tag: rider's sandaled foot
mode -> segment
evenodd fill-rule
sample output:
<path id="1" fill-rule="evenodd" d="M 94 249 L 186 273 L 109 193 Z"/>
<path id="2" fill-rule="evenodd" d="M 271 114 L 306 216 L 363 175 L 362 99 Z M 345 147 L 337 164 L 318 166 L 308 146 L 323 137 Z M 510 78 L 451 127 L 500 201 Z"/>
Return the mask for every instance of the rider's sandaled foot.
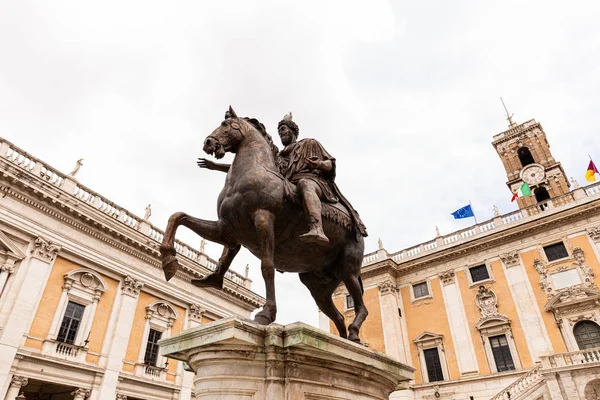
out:
<path id="1" fill-rule="evenodd" d="M 323 244 L 328 244 L 329 240 L 322 231 L 320 231 L 317 229 L 311 229 L 308 233 L 304 234 L 299 237 L 300 240 L 306 243 Z"/>
<path id="2" fill-rule="evenodd" d="M 214 287 L 220 289 L 224 288 L 223 287 L 223 277 L 220 276 L 216 274 L 212 274 L 205 277 L 198 279 L 194 279 L 190 282 L 194 285 L 198 287 Z"/>

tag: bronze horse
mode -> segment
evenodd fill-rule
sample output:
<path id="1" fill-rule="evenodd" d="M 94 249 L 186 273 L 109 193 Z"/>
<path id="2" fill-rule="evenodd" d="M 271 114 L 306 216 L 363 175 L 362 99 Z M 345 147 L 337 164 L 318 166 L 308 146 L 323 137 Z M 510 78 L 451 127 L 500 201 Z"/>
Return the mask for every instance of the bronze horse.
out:
<path id="1" fill-rule="evenodd" d="M 219 219 L 215 222 L 192 217 L 182 212 L 175 213 L 170 217 L 160 249 L 164 273 L 167 280 L 173 277 L 179 267 L 174 246 L 175 233 L 178 226 L 183 225 L 208 240 L 221 244 L 224 248 L 215 272 L 205 277 L 191 281 L 196 286 L 222 288 L 224 276 L 236 254 L 243 245 L 261 261 L 261 270 L 266 286 L 266 304 L 253 320 L 266 326 L 276 320 L 276 304 L 274 278 L 275 270 L 298 273 L 301 281 L 310 291 L 318 306 L 335 324 L 340 336 L 359 343 L 359 330 L 368 313 L 363 300 L 363 289 L 360 274 L 364 250 L 364 239 L 353 230 L 327 219 L 323 219 L 323 228 L 329 240 L 329 244 L 317 246 L 298 240 L 300 235 L 308 230 L 307 219 L 301 206 L 285 199 L 290 186 L 277 171 L 276 162 L 277 148 L 263 126 L 255 119 L 239 118 L 230 106 L 227 118 L 205 139 L 203 151 L 220 159 L 228 152 L 234 153 L 235 157 L 227 175 L 224 187 L 218 198 L 217 207 Z M 332 294 L 340 282 L 344 282 L 354 302 L 355 318 L 349 326 L 347 334 L 344 318 L 332 302 Z"/>

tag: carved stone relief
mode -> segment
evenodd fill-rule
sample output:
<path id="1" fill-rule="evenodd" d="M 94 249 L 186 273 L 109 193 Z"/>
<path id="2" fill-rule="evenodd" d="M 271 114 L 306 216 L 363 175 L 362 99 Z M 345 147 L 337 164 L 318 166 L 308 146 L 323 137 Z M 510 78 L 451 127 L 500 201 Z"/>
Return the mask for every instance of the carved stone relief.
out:
<path id="1" fill-rule="evenodd" d="M 123 292 L 131 296 L 136 297 L 139 295 L 140 291 L 144 284 L 140 282 L 135 278 L 128 275 L 124 279 L 122 287 Z"/>
<path id="2" fill-rule="evenodd" d="M 593 241 L 597 243 L 600 242 L 600 226 L 596 226 L 598 227 L 594 227 L 587 230 L 588 234 L 592 239 Z"/>
<path id="3" fill-rule="evenodd" d="M 396 284 L 389 280 L 387 280 L 377 285 L 379 291 L 381 294 L 396 293 L 398 290 Z"/>
<path id="4" fill-rule="evenodd" d="M 61 247 L 48 240 L 43 239 L 42 237 L 39 237 L 35 240 L 32 252 L 33 256 L 48 262 L 51 262 L 58 253 L 60 251 Z"/>
<path id="5" fill-rule="evenodd" d="M 516 251 L 512 251 L 512 252 L 501 254 L 500 257 L 501 260 L 507 268 L 513 267 L 519 265 L 519 253 Z"/>
<path id="6" fill-rule="evenodd" d="M 442 272 L 438 275 L 443 285 L 449 285 L 455 283 L 455 272 L 452 270 L 449 270 Z"/>

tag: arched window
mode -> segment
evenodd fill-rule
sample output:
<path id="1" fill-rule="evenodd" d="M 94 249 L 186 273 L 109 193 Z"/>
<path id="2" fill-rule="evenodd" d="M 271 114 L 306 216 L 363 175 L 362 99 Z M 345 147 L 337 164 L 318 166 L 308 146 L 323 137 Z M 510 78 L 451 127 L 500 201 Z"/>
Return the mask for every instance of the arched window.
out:
<path id="1" fill-rule="evenodd" d="M 549 199 L 550 199 L 550 195 L 545 187 L 541 186 L 542 187 L 536 188 L 534 192 L 536 200 L 538 203 L 543 202 Z"/>
<path id="2" fill-rule="evenodd" d="M 579 348 L 581 350 L 600 347 L 600 326 L 593 322 L 588 320 L 582 321 L 576 324 L 573 330 L 574 335 Z"/>
<path id="3" fill-rule="evenodd" d="M 527 165 L 535 163 L 535 162 L 532 155 L 527 147 L 523 147 L 519 149 L 517 153 L 520 161 L 523 167 L 527 166 Z"/>

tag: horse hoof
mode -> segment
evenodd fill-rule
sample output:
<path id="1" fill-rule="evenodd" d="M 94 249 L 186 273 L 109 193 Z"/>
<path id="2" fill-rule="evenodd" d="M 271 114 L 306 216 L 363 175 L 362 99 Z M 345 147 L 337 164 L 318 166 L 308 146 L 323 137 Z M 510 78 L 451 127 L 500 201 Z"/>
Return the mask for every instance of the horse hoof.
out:
<path id="1" fill-rule="evenodd" d="M 355 343 L 360 344 L 361 344 L 361 342 L 359 336 L 356 334 L 350 334 L 347 339 Z"/>
<path id="2" fill-rule="evenodd" d="M 199 279 L 194 279 L 190 282 L 194 285 L 198 287 L 213 287 L 218 289 L 222 289 L 223 287 L 223 278 L 213 274 Z"/>
<path id="3" fill-rule="evenodd" d="M 169 256 L 163 260 L 163 270 L 165 277 L 166 281 L 169 281 L 176 273 L 179 267 L 178 260 L 173 256 Z"/>
<path id="4" fill-rule="evenodd" d="M 260 313 L 255 316 L 254 321 L 260 324 L 261 325 L 268 325 L 272 323 L 273 322 L 272 319 L 264 315 L 261 315 Z"/>

